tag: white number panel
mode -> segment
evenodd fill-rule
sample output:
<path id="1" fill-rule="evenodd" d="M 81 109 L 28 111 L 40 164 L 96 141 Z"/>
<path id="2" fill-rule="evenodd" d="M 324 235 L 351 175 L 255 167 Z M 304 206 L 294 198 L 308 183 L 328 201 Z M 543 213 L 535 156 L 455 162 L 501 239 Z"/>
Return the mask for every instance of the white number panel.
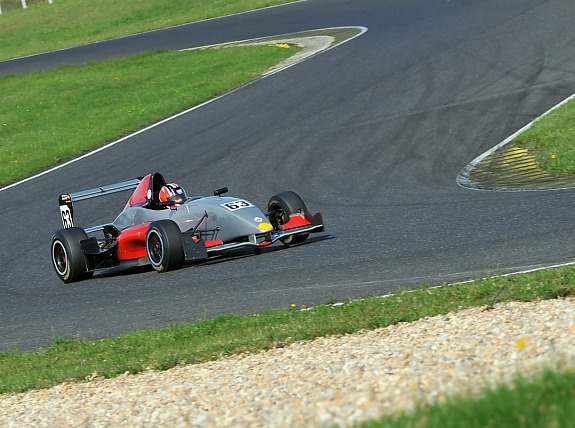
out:
<path id="1" fill-rule="evenodd" d="M 64 228 L 69 228 L 73 227 L 72 213 L 67 205 L 60 205 L 60 209 L 61 213 L 62 221 Z"/>
<path id="2" fill-rule="evenodd" d="M 236 200 L 238 201 L 228 202 L 220 205 L 230 211 L 234 211 L 240 209 L 251 207 L 255 206 L 244 200 Z"/>

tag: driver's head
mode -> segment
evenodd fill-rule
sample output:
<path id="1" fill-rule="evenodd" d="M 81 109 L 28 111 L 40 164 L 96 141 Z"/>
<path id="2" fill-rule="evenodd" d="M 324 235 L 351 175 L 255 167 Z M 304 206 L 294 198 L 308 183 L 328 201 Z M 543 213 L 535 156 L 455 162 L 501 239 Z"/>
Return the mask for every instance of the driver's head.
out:
<path id="1" fill-rule="evenodd" d="M 170 202 L 178 205 L 184 203 L 187 198 L 185 191 L 182 187 L 174 183 L 170 183 L 163 186 L 160 190 L 159 195 L 159 199 L 161 203 L 165 203 Z"/>

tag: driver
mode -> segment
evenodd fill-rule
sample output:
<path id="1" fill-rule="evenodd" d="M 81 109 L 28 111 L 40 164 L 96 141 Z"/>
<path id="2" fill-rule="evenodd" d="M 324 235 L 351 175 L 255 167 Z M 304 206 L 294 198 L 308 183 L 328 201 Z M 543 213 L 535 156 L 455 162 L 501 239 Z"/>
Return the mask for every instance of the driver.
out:
<path id="1" fill-rule="evenodd" d="M 183 204 L 187 200 L 187 196 L 185 190 L 179 185 L 175 183 L 170 183 L 163 186 L 160 190 L 159 195 L 159 199 L 161 203 L 168 203 L 178 205 Z"/>

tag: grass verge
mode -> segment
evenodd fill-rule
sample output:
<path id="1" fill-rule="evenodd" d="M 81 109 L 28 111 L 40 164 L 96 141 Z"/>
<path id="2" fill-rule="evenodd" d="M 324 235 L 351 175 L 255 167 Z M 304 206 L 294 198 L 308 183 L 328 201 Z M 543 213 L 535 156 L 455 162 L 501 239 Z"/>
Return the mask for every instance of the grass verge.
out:
<path id="1" fill-rule="evenodd" d="M 560 107 L 550 112 L 542 118 L 534 122 L 531 128 L 517 136 L 512 144 L 528 149 L 531 154 L 535 155 L 537 162 L 542 169 L 551 172 L 575 174 L 575 146 L 573 143 L 575 140 L 575 102 L 571 100 Z"/>
<path id="2" fill-rule="evenodd" d="M 81 66 L 72 66 L 38 73 L 0 77 L 0 91 L 2 98 L 0 109 L 0 157 L 3 161 L 0 165 L 0 185 L 17 180 L 90 150 L 124 134 L 213 98 L 258 77 L 266 70 L 297 52 L 298 47 L 289 45 L 270 45 L 265 46 L 238 47 L 231 49 L 213 48 L 180 52 L 161 52 L 99 62 Z"/>
<path id="3" fill-rule="evenodd" d="M 46 2 L 38 3 L 25 10 L 21 9 L 19 0 L 3 0 L 3 6 L 5 1 L 16 3 L 15 7 L 3 7 L 6 11 L 0 18 L 0 61 L 12 58 L 60 49 L 64 48 L 170 26 L 277 5 L 293 2 L 295 0 L 219 0 L 215 1 L 201 0 L 132 0 L 128 1 L 106 0 L 98 0 L 96 6 L 94 0 L 55 0 L 51 5 Z"/>
<path id="4" fill-rule="evenodd" d="M 401 292 L 389 297 L 375 297 L 350 302 L 340 306 L 320 306 L 304 311 L 299 308 L 265 312 L 251 316 L 229 316 L 156 330 L 144 330 L 109 339 L 99 340 L 84 340 L 76 338 L 56 338 L 52 347 L 31 352 L 13 351 L 0 353 L 0 393 L 15 392 L 47 387 L 66 380 L 81 381 L 95 377 L 113 377 L 126 372 L 136 373 L 149 369 L 163 370 L 180 364 L 198 363 L 237 353 L 250 353 L 322 336 L 352 333 L 362 329 L 374 329 L 401 322 L 409 322 L 471 306 L 489 306 L 501 301 L 526 301 L 575 295 L 575 269 L 561 268 L 521 275 L 480 280 L 456 286 L 437 288 L 424 288 L 411 292 Z"/>
<path id="5" fill-rule="evenodd" d="M 450 398 L 447 402 L 426 407 L 420 407 L 411 413 L 399 416 L 390 416 L 359 425 L 363 428 L 378 428 L 383 427 L 406 428 L 418 427 L 433 428 L 460 428 L 511 427 L 515 428 L 540 427 L 570 428 L 573 423 L 573 410 L 575 406 L 575 370 L 561 372 L 547 371 L 530 379 L 517 378 L 512 386 L 502 386 L 492 389 L 487 389 L 479 396 L 460 397 Z"/>

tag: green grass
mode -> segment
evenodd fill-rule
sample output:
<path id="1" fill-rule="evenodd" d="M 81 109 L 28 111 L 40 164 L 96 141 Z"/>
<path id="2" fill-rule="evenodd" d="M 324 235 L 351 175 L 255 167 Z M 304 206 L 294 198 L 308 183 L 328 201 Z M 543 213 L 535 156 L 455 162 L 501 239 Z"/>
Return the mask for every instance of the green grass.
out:
<path id="1" fill-rule="evenodd" d="M 530 153 L 535 155 L 538 163 L 542 169 L 552 172 L 575 174 L 575 102 L 571 100 L 559 108 L 552 111 L 541 119 L 535 122 L 532 127 L 515 138 L 513 143 L 521 147 L 528 149 Z"/>
<path id="2" fill-rule="evenodd" d="M 0 180 L 0 185 L 20 179 L 101 145 L 124 134 L 203 102 L 260 76 L 262 72 L 292 55 L 299 49 L 295 46 L 283 47 L 272 45 L 228 49 L 216 48 L 178 52 L 162 52 L 69 67 L 38 73 L 0 77 L 0 92 L 2 96 L 0 107 Z"/>
<path id="3" fill-rule="evenodd" d="M 377 428 L 381 427 L 410 428 L 422 427 L 429 428 L 495 428 L 508 427 L 519 428 L 546 427 L 565 428 L 573 426 L 573 409 L 575 409 L 575 371 L 567 370 L 562 372 L 546 371 L 529 379 L 517 378 L 512 387 L 502 386 L 491 389 L 485 389 L 481 395 L 475 396 L 456 397 L 449 399 L 444 403 L 427 406 L 420 406 L 413 412 L 399 416 L 389 416 L 360 425 L 363 428 Z"/>
<path id="4" fill-rule="evenodd" d="M 35 2 L 27 10 L 20 9 L 20 0 L 2 0 L 4 14 L 0 16 L 0 60 L 55 50 L 155 29 L 276 5 L 292 2 L 292 0 L 132 0 L 127 1 L 105 0 L 55 0 L 51 6 L 46 2 Z"/>

